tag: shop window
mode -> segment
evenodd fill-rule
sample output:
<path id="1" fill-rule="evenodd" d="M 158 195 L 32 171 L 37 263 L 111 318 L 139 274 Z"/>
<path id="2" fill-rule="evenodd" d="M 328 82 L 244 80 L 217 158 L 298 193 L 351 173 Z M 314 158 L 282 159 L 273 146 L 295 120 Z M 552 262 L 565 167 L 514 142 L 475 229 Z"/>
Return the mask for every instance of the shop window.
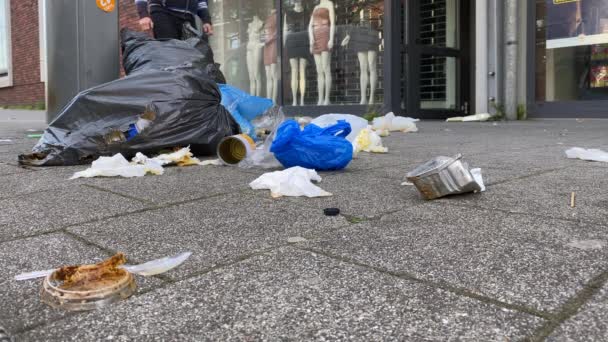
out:
<path id="1" fill-rule="evenodd" d="M 10 18 L 10 5 L 9 0 L 0 0 L 0 87 L 7 87 L 12 86 L 11 57 L 11 41 Z"/>
<path id="2" fill-rule="evenodd" d="M 221 64 L 221 68 L 226 77 L 228 83 L 254 95 L 263 96 L 277 100 L 280 74 L 278 50 L 278 17 L 275 6 L 275 0 L 218 0 L 209 2 L 215 33 L 210 42 L 216 61 Z"/>
<path id="3" fill-rule="evenodd" d="M 368 105 L 381 104 L 383 100 L 383 27 L 384 9 L 382 0 L 326 0 L 316 1 L 294 0 L 283 0 L 283 41 L 284 47 L 283 70 L 285 105 L 335 105 L 358 104 Z"/>
<path id="4" fill-rule="evenodd" d="M 608 1 L 602 0 L 586 0 L 570 1 L 548 0 L 536 0 L 536 100 L 544 101 L 608 100 Z"/>

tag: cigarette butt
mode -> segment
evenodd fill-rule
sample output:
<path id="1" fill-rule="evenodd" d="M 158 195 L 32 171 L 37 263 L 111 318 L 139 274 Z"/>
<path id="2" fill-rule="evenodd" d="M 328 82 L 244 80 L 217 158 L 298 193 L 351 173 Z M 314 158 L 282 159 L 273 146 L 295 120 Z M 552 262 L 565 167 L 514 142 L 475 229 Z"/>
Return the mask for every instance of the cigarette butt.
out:
<path id="1" fill-rule="evenodd" d="M 570 204 L 572 208 L 575 208 L 576 204 L 576 194 L 577 193 L 573 192 L 571 194 Z"/>

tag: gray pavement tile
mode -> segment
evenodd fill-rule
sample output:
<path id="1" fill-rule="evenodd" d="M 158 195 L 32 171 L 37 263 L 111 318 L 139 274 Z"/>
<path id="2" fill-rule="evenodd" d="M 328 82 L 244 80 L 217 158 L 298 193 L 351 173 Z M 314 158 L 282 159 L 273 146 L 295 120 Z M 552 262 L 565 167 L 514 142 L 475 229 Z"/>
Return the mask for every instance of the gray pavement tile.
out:
<path id="1" fill-rule="evenodd" d="M 334 195 L 330 197 L 316 198 L 288 198 L 284 200 L 299 205 L 315 208 L 320 211 L 326 208 L 339 208 L 342 214 L 360 218 L 370 218 L 380 216 L 385 213 L 406 208 L 420 203 L 418 192 L 413 192 L 400 186 L 401 181 L 393 179 L 383 179 L 366 170 L 358 172 L 328 175 L 324 177 L 322 182 L 317 185 Z"/>
<path id="2" fill-rule="evenodd" d="M 17 337 L 27 340 L 51 340 L 58 339 L 76 341 L 109 339 L 142 341 L 239 340 L 350 340 L 357 341 L 402 340 L 444 341 L 448 340 L 491 341 L 519 340 L 528 335 L 542 320 L 536 317 L 496 307 L 420 284 L 410 282 L 310 253 L 288 249 L 254 257 L 238 264 L 168 286 L 105 310 L 68 318 L 27 332 Z"/>
<path id="3" fill-rule="evenodd" d="M 52 190 L 30 194 L 15 198 L 7 198 L 0 200 L 0 241 L 58 229 L 68 225 L 79 223 L 123 213 L 136 211 L 147 207 L 142 203 L 109 193 L 96 190 L 88 187 L 81 186 L 67 189 Z"/>
<path id="4" fill-rule="evenodd" d="M 604 225 L 608 224 L 608 198 L 605 189 L 608 189 L 608 179 L 606 175 L 606 169 L 602 167 L 590 167 L 581 161 L 584 165 L 578 166 L 579 161 L 571 161 L 576 164 L 571 167 L 493 186 L 485 193 L 479 196 L 467 196 L 449 197 L 440 200 L 460 205 L 481 207 L 487 209 L 496 209 L 520 213 L 526 213 L 543 216 L 588 222 L 593 222 Z M 571 209 L 570 200 L 572 191 L 576 193 L 576 207 Z"/>
<path id="5" fill-rule="evenodd" d="M 608 235 L 602 226 L 578 224 L 566 221 L 542 219 L 530 216 L 500 213 L 494 211 L 462 208 L 433 203 L 423 205 L 385 216 L 380 220 L 367 222 L 329 233 L 325 237 L 304 244 L 316 250 L 396 272 L 402 272 L 427 281 L 447 284 L 506 302 L 546 311 L 555 310 L 578 291 L 585 283 L 608 265 L 608 248 L 582 250 L 566 245 L 577 240 L 598 240 L 608 242 Z"/>
<path id="6" fill-rule="evenodd" d="M 563 342 L 578 341 L 593 341 L 602 342 L 608 340 L 608 321 L 606 321 L 606 312 L 608 312 L 608 285 L 604 285 L 595 296 L 590 299 L 586 304 L 582 306 L 577 314 L 566 321 L 556 328 L 552 334 L 547 339 L 547 341 Z"/>
<path id="7" fill-rule="evenodd" d="M 12 278 L 16 275 L 25 272 L 50 269 L 57 267 L 87 263 L 95 263 L 109 257 L 104 251 L 76 240 L 62 233 L 56 233 L 47 235 L 4 243 L 0 244 L 0 264 L 2 264 L 2 277 L 0 281 L 0 301 L 2 309 L 0 313 L 0 325 L 14 333 L 26 328 L 39 325 L 65 317 L 68 313 L 63 310 L 54 309 L 41 302 L 39 294 L 42 280 L 17 281 Z M 148 290 L 155 286 L 159 285 L 162 281 L 150 278 L 137 277 L 137 282 L 142 290 Z"/>
<path id="8" fill-rule="evenodd" d="M 16 162 L 15 164 L 8 164 L 0 161 L 0 181 L 1 179 L 4 184 L 5 181 L 3 176 L 17 174 L 22 174 L 27 172 L 31 172 L 31 170 L 26 169 L 16 166 Z"/>
<path id="9" fill-rule="evenodd" d="M 176 278 L 181 278 L 189 274 L 234 261 L 245 255 L 285 244 L 292 237 L 312 238 L 329 230 L 347 226 L 348 222 L 342 217 L 325 217 L 321 211 L 280 200 L 270 200 L 267 192 L 264 198 L 245 193 L 215 197 L 167 208 L 72 227 L 68 230 L 88 240 L 112 250 L 120 250 L 138 260 L 154 259 L 161 255 L 170 255 L 186 251 L 193 251 L 193 256 L 181 267 L 169 276 Z"/>
<path id="10" fill-rule="evenodd" d="M 19 173 L 4 176 L 0 178 L 2 182 L 2 191 L 0 194 L 0 199 L 49 190 L 75 187 L 86 182 L 82 179 L 74 180 L 69 180 L 73 173 L 82 170 L 83 166 L 74 166 L 72 167 L 54 167 L 29 169 Z"/>
<path id="11" fill-rule="evenodd" d="M 248 184 L 255 179 L 256 175 L 231 167 L 205 166 L 194 166 L 185 168 L 173 167 L 166 167 L 163 176 L 150 176 L 139 178 L 102 178 L 88 179 L 84 183 L 89 184 L 115 192 L 161 204 L 176 202 L 211 196 L 249 189 Z"/>

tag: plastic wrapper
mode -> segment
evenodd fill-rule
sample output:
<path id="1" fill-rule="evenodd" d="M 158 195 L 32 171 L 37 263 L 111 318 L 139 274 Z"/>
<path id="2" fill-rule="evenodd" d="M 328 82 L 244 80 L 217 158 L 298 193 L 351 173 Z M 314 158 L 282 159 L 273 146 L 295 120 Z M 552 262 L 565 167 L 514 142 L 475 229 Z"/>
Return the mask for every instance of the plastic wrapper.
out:
<path id="1" fill-rule="evenodd" d="M 263 142 L 242 161 L 237 165 L 240 167 L 245 169 L 256 168 L 268 169 L 279 168 L 283 165 L 275 158 L 274 154 L 270 151 L 273 142 L 276 136 L 276 132 L 278 128 L 285 120 L 285 116 L 281 108 L 274 106 L 252 122 L 255 128 L 257 137 L 259 139 L 263 139 Z"/>
<path id="2" fill-rule="evenodd" d="M 325 128 L 321 128 L 314 124 L 309 124 L 301 131 L 299 124 L 294 120 L 286 120 L 278 129 L 270 150 L 284 167 L 288 168 L 296 166 L 300 166 L 304 168 L 325 171 L 344 169 L 352 160 L 354 151 L 353 146 L 345 137 L 349 135 L 351 131 L 351 127 L 349 123 L 345 121 L 340 121 L 336 124 Z"/>
<path id="3" fill-rule="evenodd" d="M 372 128 L 376 131 L 382 136 L 388 136 L 392 131 L 411 132 L 417 132 L 418 129 L 415 123 L 420 120 L 407 117 L 396 116 L 391 112 L 383 117 L 374 118 L 372 124 Z"/>
<path id="4" fill-rule="evenodd" d="M 255 126 L 251 123 L 254 119 L 262 115 L 273 106 L 272 100 L 264 98 L 253 96 L 235 87 L 225 84 L 220 84 L 219 86 L 222 96 L 221 104 L 230 112 L 241 128 L 241 132 L 257 140 Z"/>
<path id="5" fill-rule="evenodd" d="M 368 127 L 369 123 L 367 120 L 357 116 L 349 114 L 326 114 L 318 117 L 312 120 L 311 123 L 323 128 L 335 125 L 338 121 L 342 120 L 348 122 L 351 126 L 351 132 L 348 136 L 344 137 L 349 141 L 354 144 L 355 140 L 361 131 L 362 130 Z"/>
<path id="6" fill-rule="evenodd" d="M 301 167 L 294 167 L 286 170 L 267 173 L 250 183 L 250 187 L 255 190 L 267 189 L 271 191 L 271 197 L 278 198 L 283 196 L 296 197 L 304 196 L 309 198 L 316 197 L 321 197 L 332 196 L 332 194 L 324 190 L 312 183 L 311 181 L 320 182 L 322 179 L 315 170 L 306 169 Z"/>
<path id="7" fill-rule="evenodd" d="M 379 153 L 387 153 L 389 149 L 382 145 L 382 141 L 380 136 L 374 131 L 369 127 L 360 131 L 357 137 L 354 142 L 355 150 L 355 154 L 356 154 L 362 151 L 364 152 Z"/>

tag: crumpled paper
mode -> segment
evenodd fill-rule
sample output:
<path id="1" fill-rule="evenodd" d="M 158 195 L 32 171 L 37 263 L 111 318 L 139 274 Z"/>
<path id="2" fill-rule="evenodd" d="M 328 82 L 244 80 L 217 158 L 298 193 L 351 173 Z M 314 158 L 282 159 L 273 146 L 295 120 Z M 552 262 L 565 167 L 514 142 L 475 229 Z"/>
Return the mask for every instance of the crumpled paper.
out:
<path id="1" fill-rule="evenodd" d="M 393 112 L 391 112 L 382 117 L 374 118 L 372 124 L 372 129 L 377 132 L 381 136 L 385 137 L 390 135 L 390 132 L 396 131 L 400 131 L 405 133 L 412 132 L 418 132 L 417 124 L 414 124 L 420 120 L 407 117 L 395 116 Z"/>
<path id="2" fill-rule="evenodd" d="M 602 150 L 596 149 L 587 149 L 576 147 L 570 149 L 565 152 L 569 159 L 579 159 L 589 161 L 608 162 L 608 153 Z"/>
<path id="3" fill-rule="evenodd" d="M 388 153 L 388 148 L 383 146 L 382 143 L 381 137 L 369 127 L 361 130 L 354 141 L 355 153 L 363 152 L 382 153 Z"/>
<path id="4" fill-rule="evenodd" d="M 271 191 L 271 197 L 278 198 L 283 196 L 294 197 L 298 197 L 303 196 L 311 198 L 316 197 L 323 197 L 332 196 L 332 194 L 324 190 L 312 183 L 312 181 L 321 182 L 322 179 L 315 170 L 307 169 L 300 167 L 293 167 L 282 171 L 277 171 L 264 174 L 249 184 L 252 189 L 257 190 L 267 189 Z"/>

